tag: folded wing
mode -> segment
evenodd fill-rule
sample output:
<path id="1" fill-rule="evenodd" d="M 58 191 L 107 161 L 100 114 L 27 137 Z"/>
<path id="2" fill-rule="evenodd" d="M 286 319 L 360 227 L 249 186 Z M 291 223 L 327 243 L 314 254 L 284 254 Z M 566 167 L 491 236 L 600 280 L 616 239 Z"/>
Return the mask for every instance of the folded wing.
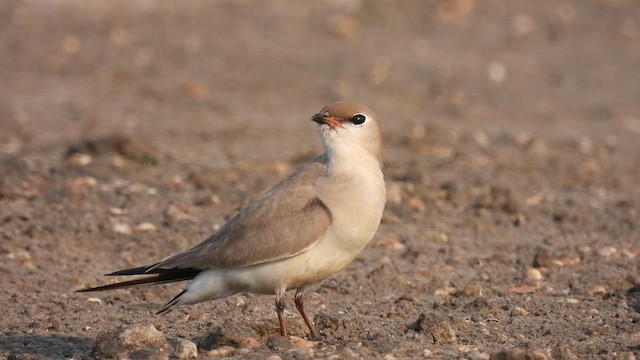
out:
<path id="1" fill-rule="evenodd" d="M 186 268 L 197 269 L 242 267 L 287 258 L 312 248 L 322 237 L 331 225 L 331 213 L 318 197 L 316 192 L 315 183 L 325 170 L 322 158 L 305 165 L 281 181 L 269 191 L 243 209 L 215 234 L 200 244 L 184 252 L 166 258 L 148 269 L 149 274 L 158 269 Z"/>

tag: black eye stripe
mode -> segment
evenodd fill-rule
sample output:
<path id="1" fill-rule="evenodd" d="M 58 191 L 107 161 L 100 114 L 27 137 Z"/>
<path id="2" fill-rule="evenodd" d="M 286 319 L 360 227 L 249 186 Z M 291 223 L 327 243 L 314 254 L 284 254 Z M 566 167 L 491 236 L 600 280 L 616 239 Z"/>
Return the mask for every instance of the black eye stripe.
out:
<path id="1" fill-rule="evenodd" d="M 351 123 L 355 125 L 363 125 L 366 120 L 367 119 L 365 115 L 361 114 L 355 114 L 350 120 Z"/>

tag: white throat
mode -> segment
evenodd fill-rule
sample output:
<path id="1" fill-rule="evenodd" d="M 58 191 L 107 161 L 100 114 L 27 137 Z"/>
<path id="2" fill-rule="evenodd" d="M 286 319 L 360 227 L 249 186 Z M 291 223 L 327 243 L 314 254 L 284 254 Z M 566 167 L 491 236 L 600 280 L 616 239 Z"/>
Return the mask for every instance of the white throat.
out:
<path id="1" fill-rule="evenodd" d="M 366 147 L 362 146 L 356 138 L 350 134 L 345 134 L 331 133 L 337 130 L 321 128 L 320 132 L 328 162 L 329 171 L 341 172 L 361 171 L 367 168 L 368 172 L 373 172 L 381 175 L 380 169 L 381 165 L 376 156 L 369 151 Z"/>

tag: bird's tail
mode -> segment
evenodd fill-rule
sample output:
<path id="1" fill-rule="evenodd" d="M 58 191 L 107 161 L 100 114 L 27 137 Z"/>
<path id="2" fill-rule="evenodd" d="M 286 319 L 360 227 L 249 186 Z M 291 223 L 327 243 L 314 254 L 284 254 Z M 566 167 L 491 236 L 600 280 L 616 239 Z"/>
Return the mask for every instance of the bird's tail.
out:
<path id="1" fill-rule="evenodd" d="M 122 270 L 107 274 L 105 276 L 120 276 L 143 275 L 151 275 L 146 277 L 110 284 L 77 290 L 77 292 L 87 292 L 111 290 L 144 285 L 149 285 L 169 283 L 194 279 L 201 271 L 200 269 L 190 268 L 174 268 L 170 269 L 154 268 L 156 264 L 153 265 Z"/>
<path id="2" fill-rule="evenodd" d="M 189 289 L 185 289 L 182 291 L 171 300 L 163 306 L 160 310 L 156 312 L 156 315 L 170 312 L 174 307 L 179 306 L 178 303 L 182 295 L 186 293 Z"/>

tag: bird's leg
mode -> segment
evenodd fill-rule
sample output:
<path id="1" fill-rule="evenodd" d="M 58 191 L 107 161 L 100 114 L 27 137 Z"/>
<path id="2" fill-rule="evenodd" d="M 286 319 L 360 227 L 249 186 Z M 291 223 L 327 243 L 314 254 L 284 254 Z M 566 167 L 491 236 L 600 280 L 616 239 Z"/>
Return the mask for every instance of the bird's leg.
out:
<path id="1" fill-rule="evenodd" d="M 315 327 L 306 314 L 304 308 L 304 303 L 303 292 L 298 290 L 295 295 L 295 304 L 297 309 L 300 313 L 306 325 L 309 329 L 313 338 L 318 339 L 319 337 Z"/>
<path id="2" fill-rule="evenodd" d="M 287 336 L 286 326 L 284 318 L 285 303 L 284 300 L 284 291 L 277 291 L 276 294 L 276 299 L 275 303 L 280 327 L 280 334 L 283 336 Z"/>

